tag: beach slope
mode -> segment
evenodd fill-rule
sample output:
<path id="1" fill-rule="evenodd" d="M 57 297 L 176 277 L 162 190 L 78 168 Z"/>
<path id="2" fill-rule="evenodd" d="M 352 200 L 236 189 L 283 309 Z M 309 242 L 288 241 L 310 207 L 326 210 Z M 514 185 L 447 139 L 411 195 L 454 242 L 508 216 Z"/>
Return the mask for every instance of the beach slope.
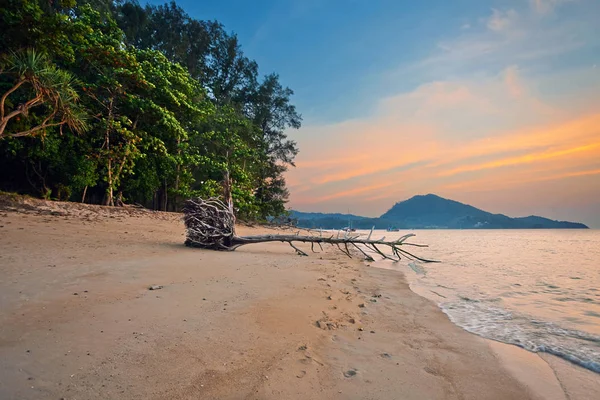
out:
<path id="1" fill-rule="evenodd" d="M 205 251 L 183 247 L 184 231 L 179 215 L 135 210 L 40 202 L 34 206 L 4 206 L 0 216 L 0 399 L 445 399 L 527 399 L 540 397 L 511 376 L 485 341 L 454 326 L 434 304 L 411 292 L 400 272 L 373 268 L 330 250 L 307 257 L 297 256 L 288 245 L 276 243 L 243 247 L 234 252 Z M 243 234 L 263 232 L 261 228 L 239 227 Z M 157 290 L 148 290 L 151 285 L 163 286 Z"/>

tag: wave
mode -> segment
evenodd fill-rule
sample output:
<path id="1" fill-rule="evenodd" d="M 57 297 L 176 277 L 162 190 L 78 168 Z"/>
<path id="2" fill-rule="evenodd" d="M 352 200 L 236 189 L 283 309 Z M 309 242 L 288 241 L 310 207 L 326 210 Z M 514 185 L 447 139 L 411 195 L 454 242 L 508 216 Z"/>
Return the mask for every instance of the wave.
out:
<path id="1" fill-rule="evenodd" d="M 562 358 L 595 372 L 600 373 L 600 336 L 593 335 L 582 331 L 565 329 L 552 322 L 537 320 L 528 316 L 494 306 L 484 301 L 463 301 L 444 302 L 439 306 L 447 314 L 451 321 L 470 332 L 486 338 L 510 344 L 516 345 L 533 352 L 545 352 Z"/>

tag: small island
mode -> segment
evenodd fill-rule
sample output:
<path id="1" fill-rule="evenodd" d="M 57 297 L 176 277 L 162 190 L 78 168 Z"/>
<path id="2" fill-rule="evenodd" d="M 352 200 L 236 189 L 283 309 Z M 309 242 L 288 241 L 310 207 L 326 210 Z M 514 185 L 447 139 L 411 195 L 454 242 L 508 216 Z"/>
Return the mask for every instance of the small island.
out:
<path id="1" fill-rule="evenodd" d="M 587 225 L 578 222 L 558 221 L 538 216 L 531 216 L 514 218 L 501 214 L 494 214 L 463 203 L 443 198 L 434 194 L 415 196 L 407 200 L 396 203 L 392 208 L 378 218 L 363 217 L 349 214 L 332 214 L 291 211 L 291 218 L 296 221 L 298 227 L 315 228 L 340 229 L 349 225 L 357 229 L 387 229 L 391 227 L 405 229 L 589 229 Z"/>

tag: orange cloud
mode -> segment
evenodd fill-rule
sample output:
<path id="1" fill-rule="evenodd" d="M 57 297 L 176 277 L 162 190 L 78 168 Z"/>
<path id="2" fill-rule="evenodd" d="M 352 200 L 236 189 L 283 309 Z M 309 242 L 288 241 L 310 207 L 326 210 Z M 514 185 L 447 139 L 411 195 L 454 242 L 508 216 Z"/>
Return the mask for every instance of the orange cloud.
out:
<path id="1" fill-rule="evenodd" d="M 550 127 L 541 125 L 536 128 L 523 129 L 465 143 L 448 142 L 442 138 L 420 142 L 416 132 L 414 140 L 407 140 L 406 135 L 391 136 L 387 143 L 378 143 L 376 138 L 367 146 L 357 147 L 354 141 L 340 150 L 351 154 L 359 153 L 356 159 L 352 157 L 336 157 L 329 160 L 318 160 L 304 171 L 301 162 L 294 176 L 300 186 L 292 188 L 292 198 L 296 204 L 326 204 L 345 199 L 352 199 L 352 204 L 363 202 L 367 204 L 388 198 L 390 205 L 404 197 L 423 192 L 454 193 L 458 191 L 505 190 L 530 182 L 565 179 L 594 174 L 597 168 L 589 168 L 600 159 L 600 113 L 581 117 Z M 486 172 L 487 177 L 473 181 L 455 180 L 466 172 L 479 174 Z M 515 168 L 519 168 L 519 178 L 515 180 Z M 564 172 L 568 165 L 577 170 Z M 499 175 L 488 172 L 507 170 Z M 387 135 L 389 131 L 381 131 L 380 135 Z M 324 167 L 329 172 L 319 173 Z M 478 162 L 471 161 L 484 158 Z"/>
<path id="2" fill-rule="evenodd" d="M 581 160 L 578 158 L 571 159 L 564 163 L 558 164 L 552 163 L 541 168 L 535 169 L 528 171 L 520 171 L 516 175 L 514 169 L 499 172 L 490 176 L 488 174 L 483 178 L 466 181 L 460 181 L 443 185 L 439 190 L 454 192 L 466 191 L 470 192 L 475 191 L 493 191 L 509 189 L 528 183 L 551 181 L 584 176 L 588 176 L 600 174 L 600 169 L 580 169 L 589 167 L 587 165 L 595 163 L 598 159 L 595 154 L 588 158 Z M 575 171 L 561 172 L 563 168 L 576 169 Z"/>
<path id="3" fill-rule="evenodd" d="M 354 195 L 362 193 L 366 193 L 396 185 L 396 182 L 389 182 L 385 183 L 377 184 L 366 186 L 356 187 L 356 188 L 344 191 L 321 197 L 322 198 L 315 199 L 316 202 L 320 202 Z"/>
<path id="4" fill-rule="evenodd" d="M 476 171 L 487 169 L 498 168 L 521 164 L 527 164 L 552 158 L 556 158 L 577 153 L 592 151 L 600 149 L 600 143 L 594 143 L 572 148 L 564 149 L 562 150 L 528 154 L 523 156 L 502 159 L 486 163 L 462 166 L 451 170 L 440 172 L 439 176 L 448 176 L 455 175 L 460 173 Z"/>
<path id="5" fill-rule="evenodd" d="M 311 160 L 303 160 L 296 162 L 296 167 L 306 169 L 310 168 L 317 169 L 344 164 L 352 163 L 361 162 L 365 161 L 369 159 L 369 155 L 365 153 L 366 154 L 355 154 L 351 156 L 342 157 Z"/>
<path id="6" fill-rule="evenodd" d="M 559 124 L 543 125 L 533 128 L 519 130 L 515 132 L 510 132 L 464 144 L 454 149 L 445 157 L 439 158 L 438 162 L 431 165 L 435 167 L 446 166 L 451 163 L 465 163 L 471 158 L 486 156 L 493 156 L 500 153 L 524 151 L 534 154 L 543 148 L 560 146 L 567 147 L 578 147 L 585 146 L 586 142 L 598 143 L 600 136 L 600 114 L 593 114 L 579 117 Z"/>
<path id="7" fill-rule="evenodd" d="M 385 173 L 390 170 L 406 168 L 412 169 L 417 168 L 417 163 L 423 160 L 423 157 L 417 155 L 413 158 L 403 157 L 400 161 L 388 160 L 381 156 L 379 160 L 375 158 L 370 160 L 362 166 L 352 167 L 348 170 L 322 176 L 314 179 L 314 182 L 318 184 L 324 184 L 333 182 L 337 182 L 349 180 L 353 178 L 362 177 L 379 173 Z"/>
<path id="8" fill-rule="evenodd" d="M 546 177 L 538 180 L 551 180 L 562 179 L 570 177 L 586 176 L 591 175 L 595 175 L 600 174 L 600 169 L 596 169 L 594 170 L 584 171 L 580 171 L 562 174 L 554 176 Z"/>

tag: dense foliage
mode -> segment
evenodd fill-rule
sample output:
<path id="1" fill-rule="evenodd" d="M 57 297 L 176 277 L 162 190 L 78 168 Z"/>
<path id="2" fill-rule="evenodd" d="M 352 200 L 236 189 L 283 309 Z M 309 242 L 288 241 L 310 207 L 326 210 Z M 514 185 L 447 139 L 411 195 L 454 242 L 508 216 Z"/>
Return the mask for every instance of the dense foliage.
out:
<path id="1" fill-rule="evenodd" d="M 160 6 L 141 6 L 137 1 L 87 0 L 1 0 L 0 5 L 0 97 L 0 190 L 23 192 L 49 198 L 116 205 L 127 202 L 163 210 L 178 210 L 185 199 L 194 196 L 214 196 L 222 193 L 222 180 L 227 170 L 232 183 L 232 194 L 237 214 L 244 218 L 260 219 L 283 214 L 288 194 L 282 174 L 292 164 L 298 148 L 284 133 L 287 128 L 300 128 L 301 118 L 290 101 L 293 91 L 281 85 L 276 73 L 259 78 L 257 63 L 245 56 L 235 35 L 228 33 L 219 22 L 194 20 L 173 2 Z"/>

